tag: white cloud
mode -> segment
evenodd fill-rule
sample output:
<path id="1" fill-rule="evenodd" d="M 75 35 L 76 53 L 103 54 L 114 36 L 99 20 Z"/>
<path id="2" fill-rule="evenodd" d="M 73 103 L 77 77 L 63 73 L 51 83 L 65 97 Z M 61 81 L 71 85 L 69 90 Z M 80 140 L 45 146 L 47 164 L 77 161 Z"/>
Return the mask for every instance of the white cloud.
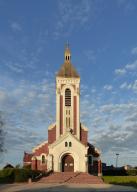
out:
<path id="1" fill-rule="evenodd" d="M 0 102 L 2 102 L 6 100 L 7 96 L 8 95 L 4 92 L 6 91 L 0 90 Z"/>
<path id="2" fill-rule="evenodd" d="M 136 55 L 137 53 L 137 47 L 135 47 L 131 50 L 131 54 Z"/>
<path id="3" fill-rule="evenodd" d="M 90 62 L 95 62 L 96 58 L 96 55 L 94 51 L 92 50 L 88 50 L 84 52 L 85 55 Z"/>
<path id="4" fill-rule="evenodd" d="M 136 5 L 135 5 L 134 1 L 122 0 L 117 0 L 117 3 L 119 8 L 123 8 L 123 10 L 127 13 L 132 11 L 136 9 Z"/>
<path id="5" fill-rule="evenodd" d="M 129 83 L 125 82 L 122 84 L 120 86 L 121 89 L 131 90 L 136 93 L 137 93 L 137 80 L 134 81 L 134 82 L 127 84 Z"/>
<path id="6" fill-rule="evenodd" d="M 6 136 L 4 144 L 6 150 L 8 150 L 8 154 L 13 150 L 22 151 L 22 155 L 24 150 L 29 150 L 39 142 L 47 138 L 47 128 L 51 122 L 55 122 L 55 87 L 53 86 L 53 82 L 48 79 L 44 79 L 40 82 L 33 83 L 24 80 L 22 81 L 16 81 L 12 80 L 6 89 L 0 89 L 0 99 L 1 113 L 4 114 L 5 120 L 5 125 L 4 129 L 6 133 Z M 48 109 L 50 105 L 50 110 Z M 0 78 L 1 81 L 1 75 Z"/>
<path id="7" fill-rule="evenodd" d="M 112 85 L 105 85 L 104 88 L 105 90 L 110 91 L 114 88 L 113 87 Z"/>
<path id="8" fill-rule="evenodd" d="M 7 62 L 5 62 L 5 65 L 12 71 L 18 73 L 22 73 L 24 71 L 24 67 L 21 65 L 17 63 Z"/>
<path id="9" fill-rule="evenodd" d="M 122 69 L 116 69 L 115 72 L 116 75 L 121 76 L 126 74 L 126 70 L 124 68 Z"/>
<path id="10" fill-rule="evenodd" d="M 22 28 L 20 24 L 18 22 L 14 21 L 15 22 L 12 22 L 10 26 L 13 31 L 17 32 L 22 30 Z"/>
<path id="11" fill-rule="evenodd" d="M 69 0 L 60 0 L 58 4 L 58 15 L 56 15 L 56 20 L 57 18 L 54 34 L 54 35 L 57 39 L 60 35 L 67 35 L 71 33 L 76 27 L 76 25 L 78 29 L 84 26 L 89 20 L 92 12 L 93 6 L 89 0 L 82 0 L 77 3 L 74 2 Z"/>
<path id="12" fill-rule="evenodd" d="M 102 153 L 102 160 L 105 161 L 110 162 L 108 163 L 113 164 L 116 162 L 112 160 L 115 159 L 115 153 L 120 153 L 121 159 L 119 159 L 119 165 L 127 164 L 131 164 L 135 165 L 135 159 L 137 154 L 136 150 L 137 144 L 136 140 L 137 122 L 137 104 L 136 102 L 128 101 L 124 103 L 116 103 L 118 104 L 111 103 L 107 104 L 108 100 L 106 104 L 101 104 L 102 98 L 98 98 L 98 92 L 96 92 L 95 100 L 93 95 L 87 99 L 84 95 L 85 95 L 83 92 L 83 96 L 81 99 L 81 121 L 88 127 L 89 131 L 89 138 L 90 142 L 100 149 L 101 149 Z M 122 157 L 126 156 L 127 151 L 130 151 L 131 147 L 134 152 L 134 156 L 132 153 L 132 159 L 124 159 L 123 161 Z M 123 88 L 127 86 L 126 81 L 123 87 Z M 114 155 L 114 158 L 111 157 Z M 84 91 L 87 92 L 87 90 Z"/>
<path id="13" fill-rule="evenodd" d="M 128 63 L 125 67 L 126 70 L 131 70 L 131 71 L 136 69 L 137 67 L 137 61 L 136 59 L 133 63 L 129 64 Z"/>
<path id="14" fill-rule="evenodd" d="M 137 68 L 137 60 L 134 61 L 134 62 L 127 64 L 122 68 L 118 69 L 115 69 L 115 74 L 119 76 L 122 76 L 128 73 L 133 74 L 137 72 L 135 71 Z"/>

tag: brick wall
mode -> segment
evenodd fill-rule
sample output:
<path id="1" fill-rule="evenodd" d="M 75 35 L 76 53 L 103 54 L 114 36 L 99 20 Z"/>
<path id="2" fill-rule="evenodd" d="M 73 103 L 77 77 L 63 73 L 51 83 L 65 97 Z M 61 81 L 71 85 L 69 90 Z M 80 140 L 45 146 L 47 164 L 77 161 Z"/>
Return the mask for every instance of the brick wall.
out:
<path id="1" fill-rule="evenodd" d="M 55 127 L 49 130 L 48 131 L 48 143 L 51 144 L 56 140 L 56 125 Z"/>
<path id="2" fill-rule="evenodd" d="M 42 152 L 43 153 L 48 154 L 48 143 L 47 143 L 43 145 L 36 150 L 35 149 L 34 156 L 40 156 Z"/>
<path id="3" fill-rule="evenodd" d="M 85 145 L 87 145 L 87 143 L 88 131 L 83 130 L 85 129 L 80 128 L 80 141 Z"/>

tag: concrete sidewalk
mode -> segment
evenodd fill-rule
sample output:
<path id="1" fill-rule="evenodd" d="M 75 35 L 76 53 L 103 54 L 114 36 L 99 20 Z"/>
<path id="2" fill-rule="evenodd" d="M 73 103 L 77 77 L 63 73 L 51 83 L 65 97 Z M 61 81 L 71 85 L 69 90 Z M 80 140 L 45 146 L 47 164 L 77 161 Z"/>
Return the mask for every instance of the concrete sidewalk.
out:
<path id="1" fill-rule="evenodd" d="M 100 185 L 94 184 L 89 184 L 85 185 L 81 184 L 51 184 L 35 183 L 27 184 L 29 183 L 26 183 L 22 184 L 10 184 L 0 185 L 0 192 L 92 192 L 92 191 L 96 192 L 103 191 L 117 191 L 115 192 L 121 191 L 126 192 L 133 191 L 137 191 L 137 189 L 133 188 L 134 187 L 121 186 L 117 185 L 103 184 L 98 184 Z"/>

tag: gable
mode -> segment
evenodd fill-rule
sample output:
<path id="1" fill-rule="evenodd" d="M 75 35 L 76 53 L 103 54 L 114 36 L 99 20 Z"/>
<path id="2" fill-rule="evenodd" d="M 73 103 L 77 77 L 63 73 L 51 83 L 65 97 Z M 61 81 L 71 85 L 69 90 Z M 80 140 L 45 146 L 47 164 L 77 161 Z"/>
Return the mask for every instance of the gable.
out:
<path id="1" fill-rule="evenodd" d="M 52 144 L 48 146 L 50 147 L 48 148 L 54 148 L 63 147 L 64 148 L 69 147 L 69 144 L 71 141 L 71 148 L 77 147 L 85 149 L 85 145 L 82 143 L 74 136 L 69 132 L 68 132 L 62 136 Z M 65 142 L 69 143 L 68 144 L 67 146 L 65 146 Z"/>

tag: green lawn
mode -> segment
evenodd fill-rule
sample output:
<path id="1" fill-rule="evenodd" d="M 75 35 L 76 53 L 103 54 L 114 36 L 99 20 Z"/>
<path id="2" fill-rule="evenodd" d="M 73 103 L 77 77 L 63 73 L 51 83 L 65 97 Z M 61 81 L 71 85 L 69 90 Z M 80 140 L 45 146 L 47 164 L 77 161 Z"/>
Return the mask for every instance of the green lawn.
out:
<path id="1" fill-rule="evenodd" d="M 104 176 L 102 177 L 105 183 L 114 184 L 121 185 L 125 185 L 137 187 L 137 176 Z"/>

